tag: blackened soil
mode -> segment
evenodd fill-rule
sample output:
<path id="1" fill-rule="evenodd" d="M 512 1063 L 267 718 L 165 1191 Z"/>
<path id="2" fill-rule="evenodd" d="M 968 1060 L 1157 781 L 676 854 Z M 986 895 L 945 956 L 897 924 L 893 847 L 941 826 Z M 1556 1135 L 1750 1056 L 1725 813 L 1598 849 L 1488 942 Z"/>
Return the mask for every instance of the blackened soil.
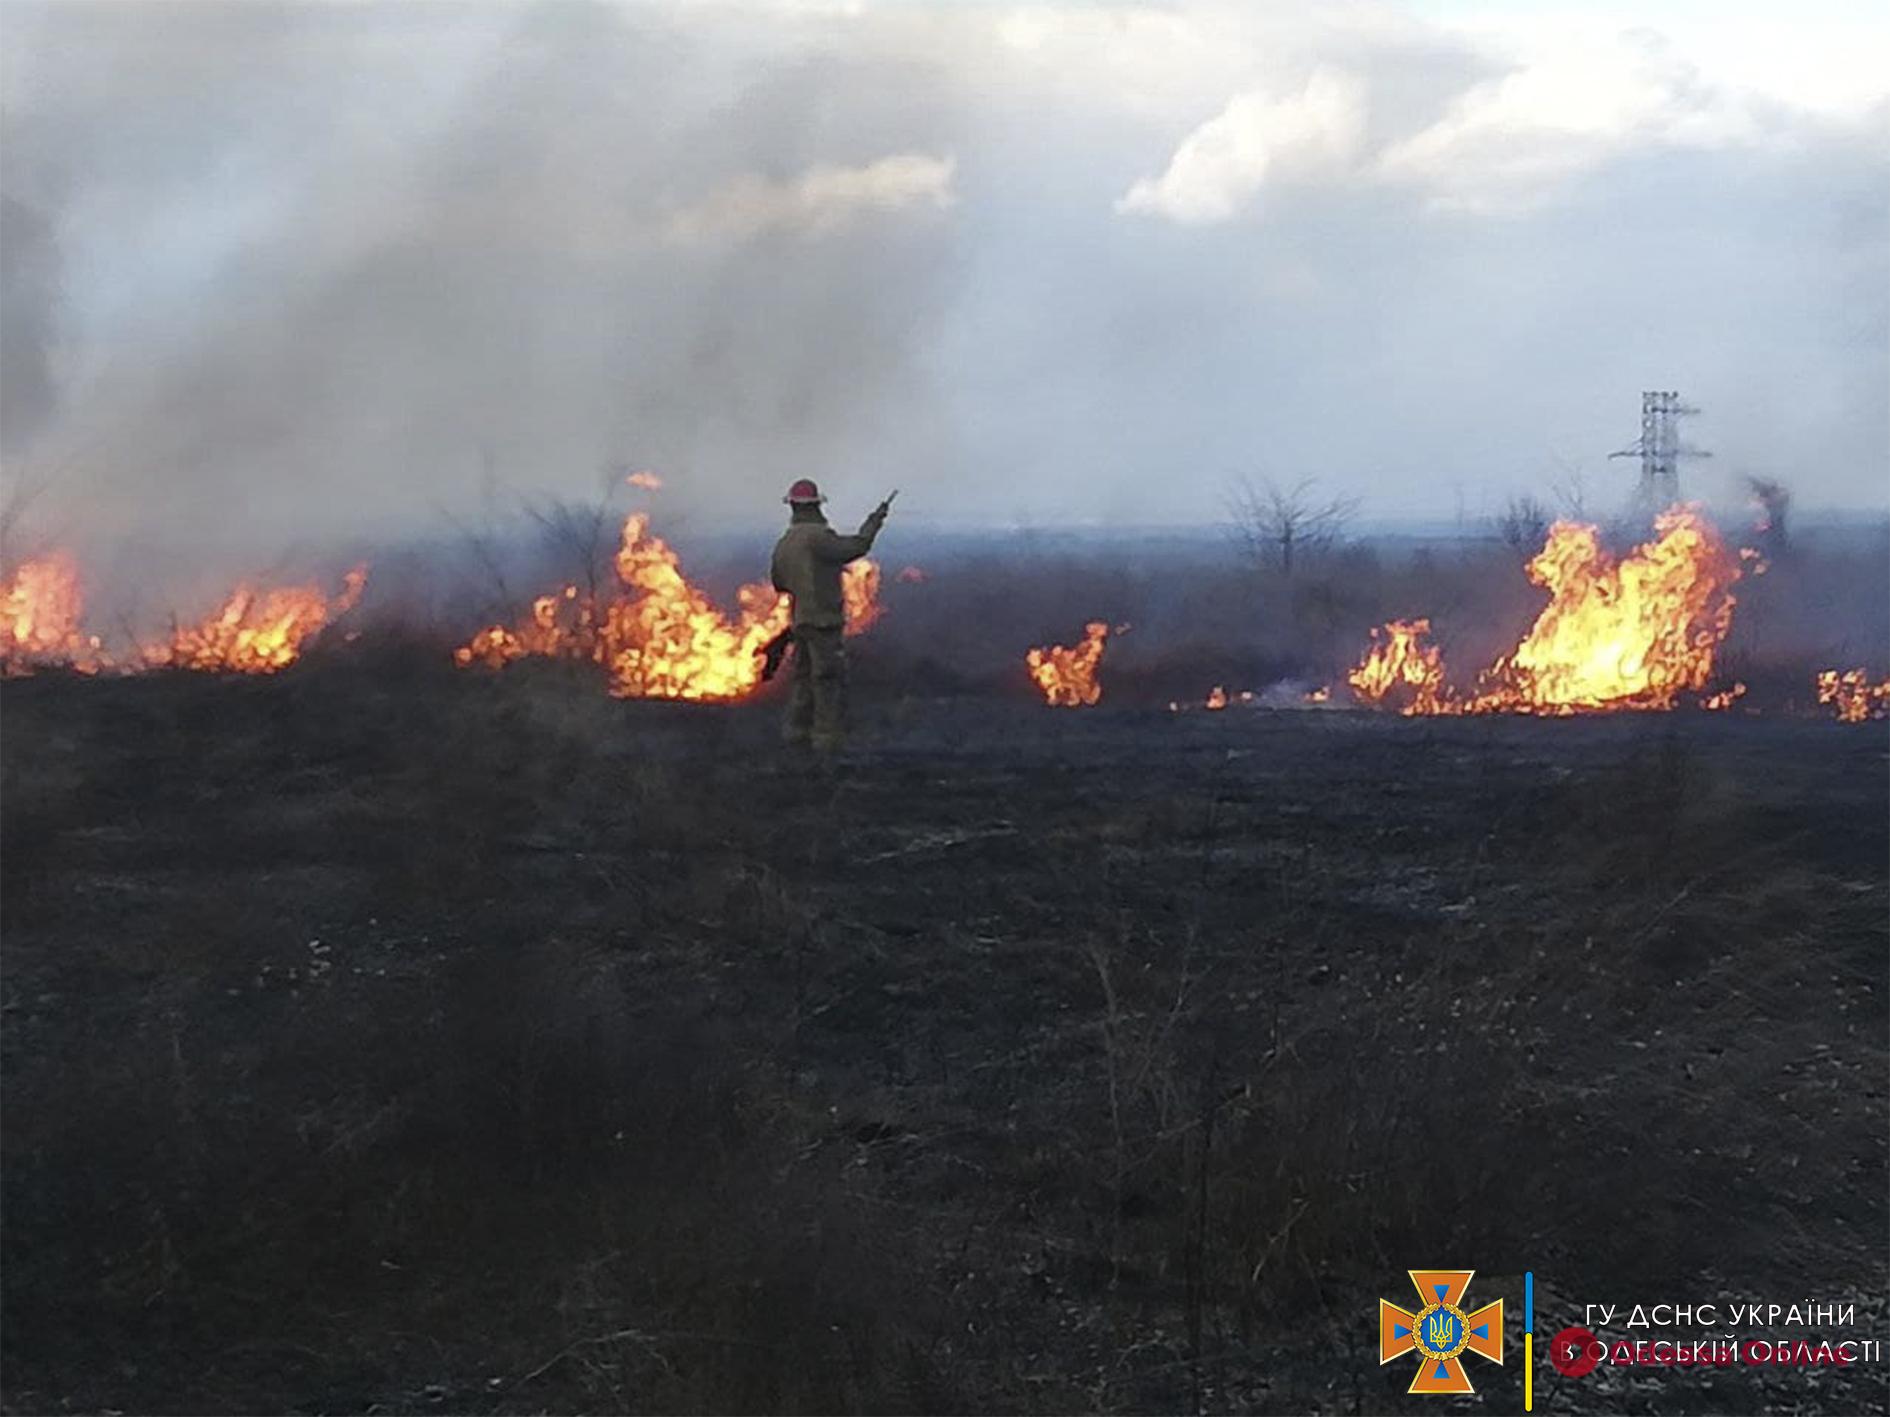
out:
<path id="1" fill-rule="evenodd" d="M 1723 715 L 1417 722 L 1335 711 L 1142 713 L 910 698 L 867 700 L 857 749 L 827 768 L 778 749 L 772 709 L 620 704 L 560 672 L 484 676 L 307 665 L 270 681 L 36 679 L 3 688 L 5 1401 L 8 1411 L 1433 1411 L 1375 1351 L 1378 1299 L 1410 1304 L 1410 1267 L 1476 1268 L 1469 1303 L 1506 1300 L 1507 1362 L 1469 1360 L 1478 1410 L 1520 1406 L 1522 1273 L 1536 1273 L 1540 1336 L 1600 1303 L 1825 1301 L 1855 1305 L 1855 1322 L 1791 1335 L 1886 1339 L 1887 754 L 1884 726 Z M 1884 1411 L 1886 1367 L 1603 1371 L 1560 1383 L 1539 1366 L 1538 1406 L 1562 1412 Z"/>

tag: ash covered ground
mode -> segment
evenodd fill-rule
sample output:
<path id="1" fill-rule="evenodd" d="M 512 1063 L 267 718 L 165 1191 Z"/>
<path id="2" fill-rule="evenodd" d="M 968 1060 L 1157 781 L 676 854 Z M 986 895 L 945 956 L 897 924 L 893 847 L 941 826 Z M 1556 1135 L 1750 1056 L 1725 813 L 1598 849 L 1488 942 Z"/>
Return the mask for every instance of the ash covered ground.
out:
<path id="1" fill-rule="evenodd" d="M 1481 1407 L 1520 1406 L 1522 1272 L 1538 1275 L 1539 1332 L 1577 1321 L 1582 1301 L 1823 1300 L 1857 1304 L 1857 1337 L 1885 1334 L 1887 919 L 1884 725 L 1718 714 L 1419 721 L 1341 711 L 1069 711 L 877 680 L 863 644 L 858 746 L 830 773 L 780 752 L 772 700 L 733 708 L 617 702 L 561 664 L 475 676 L 414 654 L 328 653 L 268 678 L 46 676 L 4 684 L 5 1401 L 9 1411 L 1431 1411 L 1374 1351 L 1379 1297 L 1406 1304 L 1411 1266 L 1476 1267 L 1471 1301 L 1508 1300 L 1510 1361 L 1469 1364 Z M 1884 1411 L 1886 1368 L 1604 1372 L 1536 1389 L 1543 1411 Z"/>

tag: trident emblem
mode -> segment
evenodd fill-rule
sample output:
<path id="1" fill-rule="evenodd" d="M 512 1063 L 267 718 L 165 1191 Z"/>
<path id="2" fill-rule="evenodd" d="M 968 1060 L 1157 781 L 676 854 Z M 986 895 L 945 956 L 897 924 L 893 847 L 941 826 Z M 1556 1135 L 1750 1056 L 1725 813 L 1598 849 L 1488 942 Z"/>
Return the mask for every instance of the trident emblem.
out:
<path id="1" fill-rule="evenodd" d="M 1501 1364 L 1503 1303 L 1500 1299 L 1467 1314 L 1460 1305 L 1475 1271 L 1408 1271 L 1423 1303 L 1416 1314 L 1380 1299 L 1380 1364 L 1414 1351 L 1419 1355 L 1419 1367 L 1408 1392 L 1431 1394 L 1466 1394 L 1474 1391 L 1460 1357 L 1467 1351 Z"/>

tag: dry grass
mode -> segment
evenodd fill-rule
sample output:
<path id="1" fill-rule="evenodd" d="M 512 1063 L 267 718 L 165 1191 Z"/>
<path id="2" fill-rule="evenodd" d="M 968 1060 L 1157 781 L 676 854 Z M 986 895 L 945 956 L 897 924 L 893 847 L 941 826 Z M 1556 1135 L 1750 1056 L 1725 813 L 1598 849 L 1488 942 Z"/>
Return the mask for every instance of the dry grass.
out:
<path id="1" fill-rule="evenodd" d="M 312 665 L 266 684 L 175 679 L 6 685 L 5 1345 L 9 1409 L 508 1411 L 1394 1410 L 1410 1404 L 1362 1346 L 1376 1300 L 1416 1263 L 1474 1264 L 1492 1299 L 1530 1266 L 1571 1292 L 1612 1297 L 1687 1283 L 1761 1295 L 1870 1291 L 1884 1246 L 1884 841 L 1876 741 L 1824 723 L 1400 723 L 1341 715 L 1062 715 L 928 704 L 877 720 L 878 749 L 849 772 L 807 772 L 779 759 L 767 715 L 614 703 L 564 671 L 464 677 L 397 656 Z M 1670 1411 L 1718 1411 L 1712 1393 L 1674 1380 Z M 1880 1408 L 1882 1390 L 1853 1375 L 1843 1400 Z"/>

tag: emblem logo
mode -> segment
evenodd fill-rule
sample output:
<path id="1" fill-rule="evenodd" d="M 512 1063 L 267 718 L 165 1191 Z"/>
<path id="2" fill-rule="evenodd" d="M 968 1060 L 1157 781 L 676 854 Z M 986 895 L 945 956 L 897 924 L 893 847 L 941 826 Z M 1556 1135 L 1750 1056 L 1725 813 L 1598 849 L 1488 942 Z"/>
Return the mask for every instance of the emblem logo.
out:
<path id="1" fill-rule="evenodd" d="M 1468 1313 L 1461 1305 L 1475 1271 L 1414 1270 L 1408 1272 L 1422 1302 L 1415 1313 L 1381 1299 L 1379 1317 L 1381 1364 L 1415 1351 L 1420 1362 L 1408 1392 L 1431 1394 L 1465 1394 L 1475 1392 L 1461 1358 L 1466 1351 L 1501 1364 L 1503 1337 L 1503 1300 L 1498 1300 Z"/>

